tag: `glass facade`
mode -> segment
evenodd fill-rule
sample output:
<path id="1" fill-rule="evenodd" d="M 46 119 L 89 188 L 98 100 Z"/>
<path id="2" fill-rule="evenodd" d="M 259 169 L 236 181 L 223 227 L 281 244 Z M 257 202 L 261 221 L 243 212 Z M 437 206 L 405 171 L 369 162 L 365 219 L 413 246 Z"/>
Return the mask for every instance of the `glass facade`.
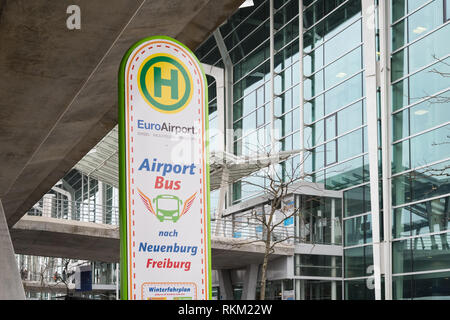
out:
<path id="1" fill-rule="evenodd" d="M 306 195 L 298 195 L 296 200 L 299 208 L 299 214 L 295 216 L 295 228 L 296 238 L 298 242 L 315 244 L 342 245 L 342 216 L 341 212 L 342 208 L 342 200 L 338 198 L 322 197 Z"/>
<path id="2" fill-rule="evenodd" d="M 273 30 L 271 30 L 270 1 L 254 1 L 254 6 L 240 9 L 218 29 L 223 39 L 233 67 L 233 150 L 235 155 L 249 155 L 253 149 L 295 150 L 303 147 L 307 149 L 303 166 L 306 180 L 322 184 L 328 189 L 344 192 L 340 207 L 343 234 L 337 243 L 343 246 L 343 299 L 375 299 L 372 198 L 375 191 L 379 198 L 380 236 L 382 242 L 384 228 L 392 229 L 392 239 L 387 239 L 392 248 L 392 285 L 388 283 L 393 299 L 449 297 L 446 273 L 450 268 L 448 257 L 449 215 L 449 169 L 450 97 L 449 17 L 447 0 L 390 0 L 382 4 L 387 12 L 380 12 L 379 1 L 373 1 L 376 17 L 374 37 L 377 62 L 382 54 L 389 58 L 390 70 L 386 88 L 377 83 L 376 101 L 368 100 L 365 71 L 369 62 L 364 58 L 364 13 L 361 0 L 335 0 L 273 1 Z M 382 138 L 381 111 L 384 107 L 389 113 L 389 146 L 385 147 L 390 159 L 388 177 L 392 202 L 384 213 L 382 173 L 386 166 L 382 161 Z M 261 191 L 251 185 L 267 183 L 263 177 L 247 176 L 230 187 L 230 204 L 252 198 Z M 224 66 L 213 36 L 197 50 L 201 62 Z M 371 190 L 369 158 L 378 159 L 379 190 Z M 377 108 L 377 137 L 369 137 L 367 108 Z M 380 52 L 380 16 L 385 14 L 388 52 Z M 430 283 L 443 285 L 435 294 L 419 287 Z M 379 152 L 375 155 L 369 153 L 369 140 L 375 141 Z M 389 96 L 387 106 L 380 98 L 381 91 Z M 294 164 L 300 161 L 299 155 L 294 155 L 287 162 Z M 381 283 L 384 298 L 385 282 L 382 274 Z M 307 220 L 298 232 L 305 232 Z M 303 24 L 299 27 L 300 6 Z M 386 220 L 392 221 L 385 227 Z"/>
<path id="3" fill-rule="evenodd" d="M 450 268 L 449 251 L 449 182 L 448 174 L 450 151 L 448 147 L 449 137 L 450 102 L 448 93 L 450 83 L 448 79 L 450 46 L 447 40 L 450 30 L 444 0 L 424 1 L 393 1 L 391 3 L 391 35 L 392 41 L 391 46 L 392 146 L 392 266 L 393 280 L 392 287 L 394 299 L 448 299 L 450 295 L 448 272 Z"/>
<path id="4" fill-rule="evenodd" d="M 295 257 L 295 275 L 298 276 L 321 277 L 341 277 L 342 273 L 342 256 L 315 255 L 297 254 Z"/>

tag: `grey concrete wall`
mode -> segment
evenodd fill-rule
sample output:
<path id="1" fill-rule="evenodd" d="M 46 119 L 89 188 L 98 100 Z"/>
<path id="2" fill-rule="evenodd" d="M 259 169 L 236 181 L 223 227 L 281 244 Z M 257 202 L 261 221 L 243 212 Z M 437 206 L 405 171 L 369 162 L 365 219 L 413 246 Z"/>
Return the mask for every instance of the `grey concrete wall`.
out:
<path id="1" fill-rule="evenodd" d="M 231 270 L 227 269 L 222 269 L 218 270 L 219 279 L 220 297 L 221 300 L 234 300 L 232 284 L 231 275 Z"/>
<path id="2" fill-rule="evenodd" d="M 258 276 L 259 269 L 259 265 L 255 264 L 252 264 L 247 266 L 246 271 L 246 275 L 244 281 L 242 296 L 241 300 L 255 300 L 256 298 L 256 292 Z"/>
<path id="3" fill-rule="evenodd" d="M 24 290 L 15 257 L 14 251 L 11 240 L 10 235 L 5 216 L 1 200 L 0 201 L 0 300 L 24 300 L 25 298 Z"/>

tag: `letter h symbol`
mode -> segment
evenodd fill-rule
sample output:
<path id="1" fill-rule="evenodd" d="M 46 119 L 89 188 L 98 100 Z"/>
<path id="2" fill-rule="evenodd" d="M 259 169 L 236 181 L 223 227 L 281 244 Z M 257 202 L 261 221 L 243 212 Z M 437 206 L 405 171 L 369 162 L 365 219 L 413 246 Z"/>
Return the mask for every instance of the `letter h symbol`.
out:
<path id="1" fill-rule="evenodd" d="M 157 67 L 154 67 L 154 93 L 156 97 L 161 97 L 162 95 L 162 86 L 167 86 L 171 88 L 171 98 L 175 100 L 178 99 L 178 71 L 173 69 L 170 70 L 171 75 L 171 79 L 163 79 L 161 75 L 161 68 Z"/>

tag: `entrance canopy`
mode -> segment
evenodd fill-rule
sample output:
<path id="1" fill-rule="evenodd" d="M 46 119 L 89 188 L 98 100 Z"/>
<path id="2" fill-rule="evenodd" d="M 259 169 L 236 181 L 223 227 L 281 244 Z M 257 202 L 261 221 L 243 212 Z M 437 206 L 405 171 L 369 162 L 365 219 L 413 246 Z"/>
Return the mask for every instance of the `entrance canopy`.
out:
<path id="1" fill-rule="evenodd" d="M 227 183 L 232 183 L 261 169 L 288 159 L 292 155 L 298 154 L 301 150 L 293 150 L 291 151 L 284 151 L 268 156 L 264 154 L 253 156 L 236 156 L 230 153 L 218 152 L 212 152 L 210 158 L 210 187 L 211 191 L 220 188 L 224 170 L 228 173 Z M 89 176 L 114 186 L 118 188 L 118 128 L 117 126 L 112 130 L 88 153 L 76 164 L 74 168 Z"/>

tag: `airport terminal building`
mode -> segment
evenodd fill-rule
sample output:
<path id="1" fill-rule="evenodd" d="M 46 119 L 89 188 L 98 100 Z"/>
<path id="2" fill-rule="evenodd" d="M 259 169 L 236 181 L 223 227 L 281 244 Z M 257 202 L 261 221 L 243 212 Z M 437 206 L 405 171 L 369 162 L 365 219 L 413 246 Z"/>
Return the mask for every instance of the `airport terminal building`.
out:
<path id="1" fill-rule="evenodd" d="M 264 211 L 268 204 L 264 197 L 264 187 L 271 183 L 267 170 L 241 161 L 269 151 L 278 155 L 280 161 L 273 167 L 298 168 L 295 190 L 289 193 L 282 205 L 299 208 L 300 215 L 283 222 L 274 237 L 289 236 L 273 254 L 268 267 L 267 298 L 305 300 L 355 300 L 450 299 L 450 41 L 450 0 L 247 0 L 200 44 L 193 50 L 204 67 L 208 82 L 211 167 L 211 219 L 213 286 L 213 299 L 258 299 L 261 256 L 256 243 L 231 248 L 227 242 L 253 240 L 262 236 L 261 227 L 250 218 L 250 213 Z M 26 231 L 37 227 L 40 218 L 65 220 L 98 225 L 102 234 L 91 238 L 91 244 L 103 237 L 117 247 L 118 202 L 117 126 L 99 142 L 11 228 L 11 238 L 28 298 L 51 298 L 73 288 L 80 266 L 90 266 L 92 285 L 84 294 L 97 298 L 113 298 L 117 293 L 118 252 L 96 256 L 94 251 L 69 257 L 38 245 L 35 251 L 27 245 Z M 68 264 L 76 272 L 66 276 L 58 290 L 38 283 L 45 276 L 50 283 L 67 271 Z"/>

